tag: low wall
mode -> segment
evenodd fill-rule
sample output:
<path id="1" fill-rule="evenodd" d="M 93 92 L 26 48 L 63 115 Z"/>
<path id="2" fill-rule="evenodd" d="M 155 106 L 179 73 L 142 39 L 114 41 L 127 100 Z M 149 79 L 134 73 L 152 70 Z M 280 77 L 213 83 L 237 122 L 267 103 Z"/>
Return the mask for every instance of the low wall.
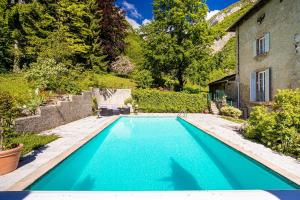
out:
<path id="1" fill-rule="evenodd" d="M 82 95 L 70 95 L 70 101 L 65 101 L 59 102 L 55 105 L 44 106 L 40 107 L 38 111 L 38 115 L 27 117 L 21 118 L 17 118 L 15 122 L 17 132 L 39 132 L 51 129 L 61 125 L 69 123 L 92 115 L 92 92 L 83 92 Z"/>

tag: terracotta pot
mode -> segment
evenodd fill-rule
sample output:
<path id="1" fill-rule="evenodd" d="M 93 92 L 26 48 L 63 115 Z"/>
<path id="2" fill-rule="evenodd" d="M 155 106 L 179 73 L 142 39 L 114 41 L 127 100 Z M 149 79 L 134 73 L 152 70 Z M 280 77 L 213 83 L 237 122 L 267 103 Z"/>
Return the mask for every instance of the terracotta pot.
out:
<path id="1" fill-rule="evenodd" d="M 8 150 L 4 151 L 0 151 L 0 175 L 3 175 L 9 173 L 13 171 L 17 168 L 19 161 L 21 153 L 22 147 L 23 149 L 23 144 L 19 144 L 19 146 L 13 149 Z"/>

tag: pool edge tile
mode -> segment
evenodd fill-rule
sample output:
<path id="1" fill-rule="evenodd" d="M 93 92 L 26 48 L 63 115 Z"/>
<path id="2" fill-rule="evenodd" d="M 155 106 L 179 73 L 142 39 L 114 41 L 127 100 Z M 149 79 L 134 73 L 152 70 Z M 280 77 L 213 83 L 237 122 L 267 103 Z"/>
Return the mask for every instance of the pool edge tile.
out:
<path id="1" fill-rule="evenodd" d="M 119 119 L 122 116 L 115 116 L 108 119 L 97 129 L 79 141 L 71 147 L 46 163 L 42 165 L 39 169 L 28 175 L 23 178 L 19 181 L 8 188 L 7 191 L 22 191 L 32 184 L 33 183 L 38 179 L 49 171 L 60 163 L 77 150 L 96 136 L 100 133 L 106 128 Z"/>
<path id="2" fill-rule="evenodd" d="M 300 177 L 295 174 L 284 169 L 274 164 L 261 156 L 254 153 L 250 151 L 245 149 L 240 145 L 234 143 L 229 140 L 224 138 L 210 130 L 190 119 L 185 118 L 181 117 L 177 117 L 183 120 L 208 134 L 213 137 L 219 140 L 225 144 L 238 151 L 255 160 L 270 169 L 282 176 L 299 185 L 300 187 Z"/>

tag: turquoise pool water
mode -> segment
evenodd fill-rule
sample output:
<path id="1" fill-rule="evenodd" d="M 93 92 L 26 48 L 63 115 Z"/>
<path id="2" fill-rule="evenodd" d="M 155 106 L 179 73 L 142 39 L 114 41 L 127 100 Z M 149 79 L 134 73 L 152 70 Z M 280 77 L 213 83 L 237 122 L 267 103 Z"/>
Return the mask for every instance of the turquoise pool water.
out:
<path id="1" fill-rule="evenodd" d="M 204 190 L 227 190 L 262 189 L 266 190 L 283 189 L 297 189 L 297 186 L 253 160 L 231 148 L 181 119 L 177 118 L 155 117 L 122 117 L 115 122 L 45 175 L 29 187 L 28 190 L 47 190 L 96 191 L 141 191 Z"/>

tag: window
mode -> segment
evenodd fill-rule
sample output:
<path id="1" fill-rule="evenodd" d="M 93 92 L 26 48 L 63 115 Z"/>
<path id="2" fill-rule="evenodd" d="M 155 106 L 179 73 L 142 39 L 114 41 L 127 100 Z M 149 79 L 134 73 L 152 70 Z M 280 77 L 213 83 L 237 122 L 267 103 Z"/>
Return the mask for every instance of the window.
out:
<path id="1" fill-rule="evenodd" d="M 260 55 L 266 53 L 265 44 L 265 37 L 263 37 L 258 39 L 257 40 L 257 55 Z"/>
<path id="2" fill-rule="evenodd" d="M 254 53 L 254 57 L 265 54 L 269 52 L 270 42 L 270 34 L 268 33 L 267 32 L 264 36 L 254 41 L 253 48 Z"/>
<path id="3" fill-rule="evenodd" d="M 264 71 L 260 72 L 258 72 L 257 75 L 257 82 L 256 91 L 257 101 L 262 102 L 266 101 L 265 100 L 265 87 L 266 79 L 265 81 L 266 75 L 265 77 L 266 72 Z"/>
<path id="4" fill-rule="evenodd" d="M 256 71 L 251 73 L 250 88 L 250 101 L 255 102 L 266 102 L 270 101 L 270 87 L 271 83 L 270 72 L 271 72 L 270 68 L 266 69 L 267 70 L 256 72 Z"/>

